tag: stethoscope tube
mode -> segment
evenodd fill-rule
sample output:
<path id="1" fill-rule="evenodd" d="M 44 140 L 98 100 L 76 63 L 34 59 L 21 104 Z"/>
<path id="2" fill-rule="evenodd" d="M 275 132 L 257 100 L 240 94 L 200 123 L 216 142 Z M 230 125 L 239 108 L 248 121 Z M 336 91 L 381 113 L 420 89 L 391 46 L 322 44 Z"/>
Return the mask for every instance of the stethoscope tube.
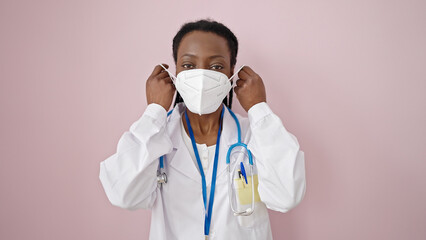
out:
<path id="1" fill-rule="evenodd" d="M 231 209 L 235 216 L 247 216 L 251 215 L 254 211 L 255 207 L 254 182 L 254 170 L 252 154 L 245 143 L 242 143 L 241 138 L 241 128 L 238 120 L 235 114 L 227 107 L 229 112 L 235 121 L 237 126 L 238 134 L 238 142 L 234 144 L 229 148 L 227 153 L 226 160 L 228 175 L 228 195 Z M 230 163 L 230 159 L 233 151 L 235 147 L 240 147 L 244 148 L 247 152 L 247 156 L 249 161 L 250 168 L 251 184 L 252 196 L 251 207 L 243 211 L 240 211 L 234 207 L 232 198 L 233 196 L 232 192 L 233 186 L 232 181 L 233 183 L 233 174 L 238 164 L 235 164 L 231 172 Z"/>
<path id="2" fill-rule="evenodd" d="M 157 171 L 157 182 L 159 187 L 161 188 L 163 184 L 167 183 L 167 176 L 165 172 L 164 171 L 164 160 L 165 156 L 160 156 L 159 161 L 159 169 Z M 167 118 L 173 111 L 173 109 L 167 113 Z"/>

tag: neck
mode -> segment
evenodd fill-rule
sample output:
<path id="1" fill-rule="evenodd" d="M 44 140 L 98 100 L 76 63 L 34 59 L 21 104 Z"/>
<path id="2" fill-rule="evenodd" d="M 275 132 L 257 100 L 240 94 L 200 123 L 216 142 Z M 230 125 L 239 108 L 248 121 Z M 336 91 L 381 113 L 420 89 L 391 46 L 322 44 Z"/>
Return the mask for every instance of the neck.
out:
<path id="1" fill-rule="evenodd" d="M 215 112 L 208 114 L 199 115 L 195 113 L 193 113 L 187 109 L 188 116 L 194 135 L 196 142 L 200 144 L 206 143 L 208 146 L 216 144 L 216 139 L 219 128 L 220 118 L 222 109 L 224 108 L 222 104 Z M 185 117 L 182 118 L 186 132 L 189 134 Z"/>

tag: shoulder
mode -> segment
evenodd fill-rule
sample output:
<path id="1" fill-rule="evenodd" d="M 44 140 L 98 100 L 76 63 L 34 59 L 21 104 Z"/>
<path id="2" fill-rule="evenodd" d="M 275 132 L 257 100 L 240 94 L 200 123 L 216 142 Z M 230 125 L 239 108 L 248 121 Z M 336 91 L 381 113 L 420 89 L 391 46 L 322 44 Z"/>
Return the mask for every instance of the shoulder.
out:
<path id="1" fill-rule="evenodd" d="M 249 118 L 238 113 L 239 112 L 234 112 L 234 111 L 228 108 L 228 119 L 229 117 L 230 121 L 235 122 L 240 126 L 241 130 L 243 133 L 249 130 L 250 125 L 249 120 Z"/>
<path id="2" fill-rule="evenodd" d="M 172 109 L 167 112 L 167 123 L 180 120 L 183 112 L 184 112 L 185 108 L 185 106 L 183 102 L 176 104 L 173 109 Z"/>
<path id="3" fill-rule="evenodd" d="M 247 130 L 245 129 L 250 129 L 250 126 L 254 127 L 255 126 L 262 122 L 262 121 L 273 113 L 272 111 L 266 102 L 263 102 L 256 104 L 250 108 L 247 114 L 247 116 L 242 116 L 241 114 L 234 112 L 233 113 L 240 123 L 242 131 Z"/>
<path id="4" fill-rule="evenodd" d="M 169 136 L 173 136 L 179 132 L 180 130 L 180 126 L 182 114 L 184 112 L 185 106 L 183 103 L 177 103 L 175 107 L 167 112 L 167 121 L 166 126 Z"/>

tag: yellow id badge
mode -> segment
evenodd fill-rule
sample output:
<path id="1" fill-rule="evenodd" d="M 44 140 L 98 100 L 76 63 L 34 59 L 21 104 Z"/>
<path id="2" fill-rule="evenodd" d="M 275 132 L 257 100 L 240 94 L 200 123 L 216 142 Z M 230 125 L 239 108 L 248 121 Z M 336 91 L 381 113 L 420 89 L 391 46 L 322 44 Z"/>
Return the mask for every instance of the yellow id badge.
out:
<path id="1" fill-rule="evenodd" d="M 252 185 L 251 180 L 252 182 L 251 176 L 247 176 L 247 185 L 246 182 L 241 178 L 236 178 L 234 179 L 237 193 L 240 205 L 247 205 L 252 203 Z M 254 198 L 255 202 L 260 202 L 260 198 L 257 188 L 258 190 L 258 175 L 256 174 L 257 175 L 253 175 L 254 179 L 254 191 L 255 189 Z"/>

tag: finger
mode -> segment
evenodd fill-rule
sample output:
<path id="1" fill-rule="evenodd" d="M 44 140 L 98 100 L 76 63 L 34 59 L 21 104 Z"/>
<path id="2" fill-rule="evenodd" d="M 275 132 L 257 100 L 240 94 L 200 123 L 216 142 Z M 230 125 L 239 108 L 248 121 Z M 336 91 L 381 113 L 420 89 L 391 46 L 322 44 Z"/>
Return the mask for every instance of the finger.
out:
<path id="1" fill-rule="evenodd" d="M 255 72 L 248 66 L 244 66 L 244 68 L 240 71 L 243 71 L 250 75 L 253 75 L 257 73 Z"/>
<path id="2" fill-rule="evenodd" d="M 167 77 L 162 79 L 162 81 L 163 81 L 167 82 L 165 83 L 169 85 L 174 89 L 176 89 L 175 86 L 175 85 L 170 77 L 169 76 Z"/>
<path id="3" fill-rule="evenodd" d="M 238 87 L 242 87 L 244 83 L 244 80 L 240 79 L 239 78 L 236 82 L 236 86 Z"/>
<path id="4" fill-rule="evenodd" d="M 167 70 L 169 67 L 169 65 L 164 63 L 163 62 L 160 66 L 160 68 L 162 64 Z M 161 72 L 167 72 L 163 67 L 162 68 Z"/>
<path id="5" fill-rule="evenodd" d="M 246 80 L 250 78 L 250 76 L 247 72 L 243 71 L 245 67 L 238 73 L 238 77 L 242 80 Z"/>
<path id="6" fill-rule="evenodd" d="M 152 73 L 151 72 L 151 76 L 153 76 L 158 75 L 161 71 L 162 73 L 162 69 L 164 71 L 163 67 L 161 65 L 157 65 L 157 67 L 156 65 Z M 170 67 L 166 64 L 161 64 L 165 67 L 167 68 Z"/>
<path id="7" fill-rule="evenodd" d="M 171 78 L 169 77 L 171 76 L 167 76 L 166 77 L 159 79 L 162 81 L 166 81 L 164 82 L 169 83 L 173 84 L 173 82 Z"/>
<path id="8" fill-rule="evenodd" d="M 164 71 L 155 76 L 157 79 L 162 79 L 170 76 L 169 75 L 166 71 Z"/>
<path id="9" fill-rule="evenodd" d="M 240 92 L 241 87 L 236 86 L 235 88 L 234 86 L 234 91 L 238 97 L 239 94 L 239 90 Z"/>

